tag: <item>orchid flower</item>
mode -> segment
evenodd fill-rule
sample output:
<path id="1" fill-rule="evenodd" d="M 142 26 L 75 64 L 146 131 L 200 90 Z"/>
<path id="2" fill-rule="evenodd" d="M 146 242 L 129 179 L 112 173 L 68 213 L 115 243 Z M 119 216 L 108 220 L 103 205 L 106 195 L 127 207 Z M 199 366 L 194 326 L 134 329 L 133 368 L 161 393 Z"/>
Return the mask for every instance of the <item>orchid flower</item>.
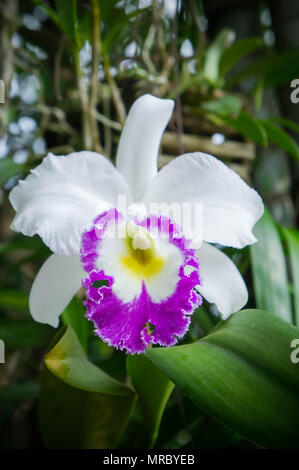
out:
<path id="1" fill-rule="evenodd" d="M 103 156 L 93 152 L 83 151 L 64 156 L 50 154 L 22 181 L 10 192 L 10 200 L 16 212 L 11 228 L 28 236 L 38 234 L 53 253 L 42 266 L 33 283 L 29 300 L 30 311 L 35 320 L 58 327 L 59 316 L 82 285 L 86 290 L 86 317 L 94 323 L 95 333 L 110 345 L 123 350 L 130 354 L 143 353 L 150 344 L 174 345 L 187 331 L 192 313 L 202 301 L 202 296 L 215 305 L 224 318 L 243 307 L 248 297 L 246 286 L 235 264 L 214 244 L 239 248 L 257 242 L 251 230 L 263 213 L 263 203 L 256 191 L 251 188 L 231 169 L 214 157 L 200 152 L 183 155 L 174 159 L 158 173 L 157 167 L 158 151 L 162 134 L 171 116 L 174 104 L 172 100 L 161 99 L 145 94 L 132 105 L 121 135 L 116 160 L 116 168 Z M 194 208 L 198 202 L 203 206 L 202 226 L 203 242 L 199 248 L 194 247 L 174 215 L 168 216 L 161 212 L 145 213 L 152 203 L 187 203 Z M 117 208 L 120 194 L 125 196 L 130 207 L 125 215 Z"/>

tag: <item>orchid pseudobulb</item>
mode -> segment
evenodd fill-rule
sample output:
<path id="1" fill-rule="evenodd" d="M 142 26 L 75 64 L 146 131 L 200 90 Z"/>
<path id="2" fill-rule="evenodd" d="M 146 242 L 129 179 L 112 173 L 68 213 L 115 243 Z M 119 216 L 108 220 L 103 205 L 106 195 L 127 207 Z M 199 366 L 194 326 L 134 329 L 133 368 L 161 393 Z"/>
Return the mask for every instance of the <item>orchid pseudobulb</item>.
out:
<path id="1" fill-rule="evenodd" d="M 60 315 L 81 285 L 86 289 L 86 317 L 94 323 L 96 334 L 109 344 L 130 354 L 143 353 L 150 344 L 173 345 L 187 332 L 192 312 L 202 301 L 202 296 L 216 305 L 224 318 L 243 307 L 247 301 L 247 288 L 237 268 L 227 256 L 212 244 L 241 248 L 256 241 L 251 229 L 263 213 L 263 204 L 259 195 L 234 172 L 214 157 L 201 153 L 187 154 L 176 158 L 158 173 L 157 168 L 158 151 L 161 137 L 173 111 L 173 101 L 160 99 L 145 94 L 133 104 L 121 135 L 116 161 L 116 169 L 105 157 L 93 152 L 84 151 L 64 156 L 48 155 L 36 169 L 10 192 L 10 200 L 16 212 L 12 228 L 28 236 L 38 234 L 53 252 L 37 274 L 30 293 L 30 310 L 34 320 L 58 326 Z M 160 208 L 174 205 L 188 205 L 194 224 L 201 227 L 202 245 L 194 243 L 192 231 L 187 234 L 175 211 L 166 212 Z M 127 201 L 128 211 L 122 211 L 119 207 L 120 195 Z M 202 208 L 200 215 L 195 209 L 199 203 Z"/>

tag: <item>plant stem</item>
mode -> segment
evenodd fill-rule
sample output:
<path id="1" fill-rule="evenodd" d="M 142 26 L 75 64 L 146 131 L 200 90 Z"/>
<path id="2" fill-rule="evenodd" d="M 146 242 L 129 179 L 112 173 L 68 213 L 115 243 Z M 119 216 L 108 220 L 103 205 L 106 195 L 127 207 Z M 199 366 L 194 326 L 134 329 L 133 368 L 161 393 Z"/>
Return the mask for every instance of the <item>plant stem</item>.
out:
<path id="1" fill-rule="evenodd" d="M 2 80 L 1 87 L 3 87 L 4 96 L 0 98 L 0 139 L 4 136 L 8 124 L 9 92 L 10 86 L 13 75 L 13 48 L 11 43 L 11 39 L 17 25 L 17 14 L 18 6 L 16 0 L 6 0 L 0 3 L 0 48 L 1 52 L 0 59 L 0 79 Z M 4 98 L 3 102 L 1 98 Z"/>
<path id="2" fill-rule="evenodd" d="M 98 97 L 98 70 L 99 72 L 101 42 L 100 35 L 100 9 L 98 0 L 91 0 L 92 14 L 92 64 L 91 81 L 90 104 L 89 109 L 91 130 L 93 142 L 93 148 L 98 152 L 103 153 L 103 150 L 101 146 L 100 141 L 99 131 L 96 118 L 97 105 Z"/>
<path id="3" fill-rule="evenodd" d="M 92 150 L 93 147 L 92 142 L 91 128 L 90 123 L 89 102 L 87 90 L 85 86 L 84 79 L 79 57 L 79 51 L 77 47 L 74 47 L 73 52 L 74 62 L 79 92 L 81 104 L 82 114 L 82 122 L 83 140 L 84 148 L 87 150 Z"/>
<path id="4" fill-rule="evenodd" d="M 103 59 L 104 67 L 106 78 L 110 88 L 112 96 L 113 101 L 116 109 L 118 121 L 123 125 L 125 121 L 126 117 L 126 110 L 116 83 L 113 77 L 110 72 L 110 65 L 108 56 L 107 51 L 103 52 Z"/>

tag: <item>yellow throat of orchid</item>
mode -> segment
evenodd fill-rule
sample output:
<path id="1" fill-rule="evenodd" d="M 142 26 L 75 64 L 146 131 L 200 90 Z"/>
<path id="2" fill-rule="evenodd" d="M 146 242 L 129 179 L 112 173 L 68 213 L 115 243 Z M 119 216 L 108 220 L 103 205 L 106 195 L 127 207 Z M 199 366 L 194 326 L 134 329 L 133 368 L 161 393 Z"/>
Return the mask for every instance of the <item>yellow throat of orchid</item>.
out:
<path id="1" fill-rule="evenodd" d="M 127 254 L 121 257 L 121 263 L 130 273 L 141 279 L 148 279 L 155 275 L 163 268 L 165 261 L 162 256 L 157 255 L 154 242 L 147 230 L 137 225 L 132 220 L 127 224 L 126 231 L 127 235 L 125 239 L 126 250 Z"/>

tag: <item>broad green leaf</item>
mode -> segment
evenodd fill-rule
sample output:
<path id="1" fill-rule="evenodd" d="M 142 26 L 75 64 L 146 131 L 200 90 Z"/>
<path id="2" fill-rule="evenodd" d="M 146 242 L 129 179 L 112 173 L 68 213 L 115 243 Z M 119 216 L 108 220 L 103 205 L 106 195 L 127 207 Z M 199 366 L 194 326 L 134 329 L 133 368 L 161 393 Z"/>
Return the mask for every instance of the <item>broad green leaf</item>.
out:
<path id="1" fill-rule="evenodd" d="M 29 313 L 28 302 L 28 293 L 16 290 L 4 289 L 0 289 L 0 309 L 11 310 L 23 313 Z"/>
<path id="2" fill-rule="evenodd" d="M 293 79 L 299 77 L 299 50 L 294 50 L 296 51 L 287 52 L 279 55 L 273 59 L 270 62 L 265 69 L 264 74 L 264 82 L 266 87 L 273 87 L 285 83 L 289 84 Z"/>
<path id="3" fill-rule="evenodd" d="M 26 320 L 12 319 L 0 319 L 0 337 L 4 342 L 6 351 L 27 348 L 39 348 L 47 346 L 53 334 L 53 328 L 47 325 L 38 323 L 30 319 Z"/>
<path id="4" fill-rule="evenodd" d="M 0 184 L 1 186 L 5 184 L 10 178 L 20 173 L 24 170 L 24 166 L 16 163 L 10 158 L 6 157 L 1 159 L 0 160 Z"/>
<path id="5" fill-rule="evenodd" d="M 225 117 L 223 119 L 227 124 L 236 129 L 239 133 L 253 141 L 263 146 L 267 146 L 268 143 L 267 134 L 261 123 L 256 119 L 247 113 L 241 110 L 237 118 Z"/>
<path id="6" fill-rule="evenodd" d="M 128 373 L 130 376 L 135 389 L 138 395 L 143 417 L 143 423 L 147 436 L 147 440 L 146 444 L 151 448 L 153 447 L 156 441 L 163 412 L 173 389 L 173 384 L 161 370 L 157 367 L 144 355 L 136 355 L 134 356 L 128 356 L 127 363 Z"/>
<path id="7" fill-rule="evenodd" d="M 272 118 L 272 121 L 276 122 L 281 125 L 290 129 L 298 133 L 299 133 L 299 124 L 298 124 L 290 119 L 283 117 L 280 116 Z"/>
<path id="8" fill-rule="evenodd" d="M 239 99 L 231 95 L 226 95 L 219 99 L 211 101 L 206 101 L 201 103 L 201 107 L 206 111 L 210 113 L 216 114 L 217 116 L 224 117 L 229 116 L 233 114 L 237 114 L 240 112 L 242 104 Z"/>
<path id="9" fill-rule="evenodd" d="M 274 313 L 287 321 L 292 322 L 292 312 L 289 291 L 285 259 L 283 250 L 278 231 L 274 222 L 269 212 L 266 210 L 264 214 L 253 230 L 258 242 L 250 247 L 252 270 L 256 303 L 257 307 Z"/>
<path id="10" fill-rule="evenodd" d="M 272 142 L 285 150 L 297 160 L 299 160 L 299 147 L 293 138 L 282 129 L 269 120 L 260 120 L 261 123 L 265 129 L 267 133 L 268 137 Z"/>
<path id="11" fill-rule="evenodd" d="M 225 75 L 228 71 L 242 59 L 263 46 L 262 40 L 258 38 L 247 38 L 235 42 L 228 48 L 223 52 L 220 62 L 220 71 L 221 75 Z"/>
<path id="12" fill-rule="evenodd" d="M 299 414 L 299 379 L 298 368 L 290 360 L 291 349 L 290 345 L 294 338 L 299 338 L 299 329 L 270 313 L 260 310 L 244 310 L 233 315 L 215 331 L 196 343 L 168 348 L 153 348 L 146 353 L 147 357 L 157 366 L 193 401 L 201 408 L 227 427 L 249 440 L 261 446 L 272 448 L 299 448 L 299 430 L 298 426 Z"/>
<path id="13" fill-rule="evenodd" d="M 202 431 L 199 436 L 196 436 L 197 445 L 199 449 L 221 449 L 230 448 L 235 445 L 244 440 L 240 435 L 226 428 L 219 423 L 211 419 L 211 423 L 208 423 L 208 425 L 204 425 Z"/>
<path id="14" fill-rule="evenodd" d="M 54 448 L 112 448 L 117 445 L 126 427 L 135 403 L 135 393 L 128 387 L 109 376 L 89 361 L 72 328 L 68 327 L 66 331 L 54 347 L 45 357 L 46 368 L 43 373 L 41 386 L 40 403 L 40 419 L 42 435 L 47 447 Z"/>
<path id="15" fill-rule="evenodd" d="M 87 350 L 88 335 L 89 329 L 89 323 L 85 316 L 85 309 L 81 300 L 76 296 L 75 296 L 68 305 L 62 314 L 61 318 L 66 325 L 70 325 L 74 330 L 79 340 L 85 351 Z"/>
<path id="16" fill-rule="evenodd" d="M 257 78 L 262 78 L 263 80 L 264 74 L 263 76 L 265 70 L 269 63 L 271 63 L 271 59 L 264 56 L 254 60 L 248 65 L 246 65 L 239 70 L 241 71 L 236 71 L 227 79 L 226 86 L 227 88 L 231 88 L 238 84 L 245 79 L 252 77 Z"/>
<path id="17" fill-rule="evenodd" d="M 93 364 L 88 360 L 84 351 L 73 329 L 69 326 L 63 336 L 45 357 L 45 363 L 50 372 L 58 378 L 67 384 L 85 391 L 94 392 L 98 392 L 113 395 L 122 395 L 131 396 L 132 392 L 128 387 L 114 379 Z"/>
<path id="18" fill-rule="evenodd" d="M 296 229 L 291 229 L 283 228 L 283 232 L 287 241 L 289 250 L 289 254 L 291 267 L 292 279 L 294 287 L 294 295 L 295 317 L 295 323 L 298 327 L 299 323 L 299 233 Z"/>

